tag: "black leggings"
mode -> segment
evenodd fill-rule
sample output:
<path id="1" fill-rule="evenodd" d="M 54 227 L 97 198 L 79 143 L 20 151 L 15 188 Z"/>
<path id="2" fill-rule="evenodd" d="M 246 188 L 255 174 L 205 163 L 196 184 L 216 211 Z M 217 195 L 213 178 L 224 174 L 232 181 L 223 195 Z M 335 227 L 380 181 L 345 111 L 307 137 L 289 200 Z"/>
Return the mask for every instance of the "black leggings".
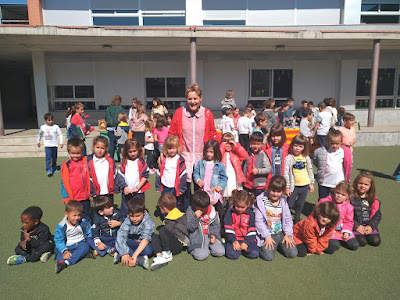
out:
<path id="1" fill-rule="evenodd" d="M 368 244 L 372 246 L 379 246 L 381 242 L 380 235 L 378 234 L 371 234 L 369 235 L 356 235 L 356 237 L 358 241 L 360 246 L 363 247 L 367 245 Z"/>
<path id="2" fill-rule="evenodd" d="M 354 251 L 358 249 L 360 245 L 356 238 L 353 238 L 346 241 L 342 241 L 333 239 L 329 240 L 329 244 L 327 249 L 324 252 L 328 254 L 332 254 L 335 252 L 342 246 L 350 250 Z"/>
<path id="3" fill-rule="evenodd" d="M 39 247 L 33 248 L 29 248 L 26 250 L 22 249 L 22 248 L 19 244 L 15 249 L 15 254 L 20 255 L 24 256 L 27 262 L 34 262 L 39 261 L 41 255 L 46 252 L 52 252 L 53 254 L 54 245 L 53 241 L 49 241 L 42 243 Z"/>
<path id="4" fill-rule="evenodd" d="M 154 255 L 163 251 L 171 251 L 173 255 L 179 254 L 182 251 L 183 247 L 182 243 L 169 231 L 164 227 L 166 226 L 161 226 L 157 229 L 159 230 L 159 235 L 155 234 L 152 235 L 152 246 L 154 251 Z"/>
<path id="5" fill-rule="evenodd" d="M 300 218 L 309 189 L 309 185 L 304 185 L 306 186 L 296 186 L 288 199 L 288 205 L 290 209 L 294 209 L 295 212 L 294 217 L 294 223 L 300 222 Z"/>

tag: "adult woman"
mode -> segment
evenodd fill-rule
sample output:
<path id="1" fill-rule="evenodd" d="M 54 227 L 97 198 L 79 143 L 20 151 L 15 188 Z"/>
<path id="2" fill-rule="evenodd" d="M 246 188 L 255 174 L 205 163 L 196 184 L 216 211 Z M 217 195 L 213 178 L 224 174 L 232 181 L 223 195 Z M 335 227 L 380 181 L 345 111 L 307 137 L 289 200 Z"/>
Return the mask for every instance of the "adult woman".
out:
<path id="1" fill-rule="evenodd" d="M 202 159 L 204 145 L 207 141 L 216 137 L 216 132 L 214 122 L 214 118 L 211 111 L 201 106 L 202 100 L 202 92 L 200 88 L 197 84 L 193 84 L 186 88 L 186 106 L 178 108 L 175 113 L 172 120 L 169 132 L 169 135 L 177 135 L 183 150 L 182 155 L 184 157 L 186 164 L 188 188 L 184 195 L 184 206 L 185 210 L 189 206 L 190 196 L 190 186 L 192 179 L 193 170 L 198 161 Z"/>
<path id="2" fill-rule="evenodd" d="M 137 98 L 133 98 L 132 101 L 132 106 L 129 110 L 128 120 L 132 119 L 133 114 L 135 114 L 136 113 L 138 101 L 139 101 L 140 104 L 140 100 Z"/>
<path id="3" fill-rule="evenodd" d="M 167 108 L 163 105 L 161 105 L 161 100 L 157 97 L 153 99 L 153 106 L 151 112 L 151 120 L 153 120 L 154 114 L 157 113 L 163 116 L 167 114 L 168 112 Z"/>
<path id="4" fill-rule="evenodd" d="M 136 110 L 132 115 L 131 120 L 130 118 L 129 123 L 132 133 L 132 137 L 137 138 L 143 147 L 145 143 L 145 123 L 148 119 L 148 117 L 146 114 L 145 106 L 143 105 L 139 99 L 136 99 Z"/>
<path id="5" fill-rule="evenodd" d="M 109 139 L 109 147 L 108 151 L 109 151 L 111 157 L 114 158 L 114 153 L 116 146 L 116 139 L 114 131 L 115 130 L 117 125 L 118 125 L 118 114 L 120 113 L 124 113 L 125 111 L 122 107 L 121 105 L 122 99 L 120 95 L 115 95 L 112 99 L 109 106 L 106 111 L 106 115 L 105 119 L 106 119 L 108 135 Z"/>

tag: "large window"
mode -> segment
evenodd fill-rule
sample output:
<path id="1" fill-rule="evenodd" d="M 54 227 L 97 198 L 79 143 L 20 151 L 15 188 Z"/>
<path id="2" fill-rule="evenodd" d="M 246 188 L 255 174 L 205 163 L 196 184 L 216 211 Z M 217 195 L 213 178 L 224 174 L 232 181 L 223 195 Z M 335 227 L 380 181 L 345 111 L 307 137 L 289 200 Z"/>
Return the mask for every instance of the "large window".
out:
<path id="1" fill-rule="evenodd" d="M 271 97 L 278 99 L 276 100 L 292 97 L 292 93 L 293 69 L 254 69 L 250 71 L 250 102 L 256 107 L 261 107 L 264 100 Z"/>
<path id="2" fill-rule="evenodd" d="M 375 3 L 363 1 L 361 8 L 361 23 L 371 23 L 369 24 L 378 23 L 399 23 L 400 9 L 400 4 L 390 3 Z"/>
<path id="3" fill-rule="evenodd" d="M 65 110 L 76 102 L 82 102 L 85 106 L 85 110 L 95 110 L 96 108 L 94 97 L 94 85 L 57 85 L 53 86 L 54 100 L 54 110 Z"/>
<path id="4" fill-rule="evenodd" d="M 395 102 L 394 103 L 395 95 L 395 83 L 396 69 L 392 68 L 383 68 L 378 70 L 378 79 L 377 94 L 376 107 L 393 107 Z M 369 105 L 369 98 L 371 83 L 371 69 L 358 69 L 357 75 L 356 100 L 356 108 L 367 108 Z"/>
<path id="5" fill-rule="evenodd" d="M 28 16 L 27 5 L 0 5 L 0 24 L 29 24 L 29 20 Z"/>
<path id="6" fill-rule="evenodd" d="M 145 79 L 146 85 L 146 98 L 147 108 L 151 108 L 152 104 L 152 99 L 156 97 L 164 99 L 163 104 L 168 108 L 174 109 L 179 107 L 185 98 L 185 94 L 186 82 L 184 77 L 150 77 Z"/>

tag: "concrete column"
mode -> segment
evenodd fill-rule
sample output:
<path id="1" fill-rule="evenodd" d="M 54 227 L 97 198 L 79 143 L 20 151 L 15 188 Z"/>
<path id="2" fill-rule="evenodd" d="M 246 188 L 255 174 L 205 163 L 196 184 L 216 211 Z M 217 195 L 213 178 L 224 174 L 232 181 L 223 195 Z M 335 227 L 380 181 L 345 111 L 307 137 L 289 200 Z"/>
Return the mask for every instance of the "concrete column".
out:
<path id="1" fill-rule="evenodd" d="M 42 0 L 28 0 L 27 3 L 28 12 L 29 24 L 31 26 L 42 26 L 43 24 Z"/>
<path id="2" fill-rule="evenodd" d="M 190 38 L 190 80 L 191 84 L 196 84 L 197 82 L 197 78 L 196 73 L 197 75 L 196 56 L 196 38 Z"/>
<path id="3" fill-rule="evenodd" d="M 189 26 L 202 26 L 203 24 L 202 4 L 202 0 L 186 0 L 186 25 Z"/>
<path id="4" fill-rule="evenodd" d="M 373 127 L 374 125 L 375 108 L 376 102 L 377 87 L 378 81 L 379 60 L 380 54 L 380 40 L 374 40 L 373 53 L 372 69 L 371 74 L 371 80 L 370 95 L 369 99 L 368 118 L 368 127 Z"/>
<path id="5" fill-rule="evenodd" d="M 43 117 L 45 113 L 49 112 L 49 104 L 47 90 L 46 72 L 44 52 L 32 52 L 32 56 L 33 72 L 36 103 L 37 118 L 39 127 L 43 122 Z"/>
<path id="6" fill-rule="evenodd" d="M 344 0 L 343 2 L 342 19 L 342 23 L 345 24 L 360 24 L 360 20 L 361 8 L 362 0 Z"/>

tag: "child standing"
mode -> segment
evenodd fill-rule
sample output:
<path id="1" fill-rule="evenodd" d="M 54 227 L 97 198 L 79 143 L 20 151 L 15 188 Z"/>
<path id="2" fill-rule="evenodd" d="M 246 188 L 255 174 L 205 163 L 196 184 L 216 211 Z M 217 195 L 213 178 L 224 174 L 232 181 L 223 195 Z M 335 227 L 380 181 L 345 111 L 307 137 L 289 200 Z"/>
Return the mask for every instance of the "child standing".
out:
<path id="1" fill-rule="evenodd" d="M 60 127 L 56 124 L 53 123 L 53 115 L 50 113 L 45 113 L 44 118 L 46 124 L 42 125 L 39 132 L 37 142 L 38 147 L 40 147 L 40 138 L 44 135 L 45 156 L 46 164 L 46 170 L 48 177 L 53 176 L 53 172 L 57 172 L 57 151 L 58 147 L 57 136 L 61 137 L 60 138 L 60 148 L 63 148 L 63 136 Z"/>
<path id="2" fill-rule="evenodd" d="M 250 109 L 245 109 L 242 117 L 238 120 L 237 127 L 238 132 L 239 136 L 239 142 L 246 151 L 248 151 L 250 143 L 249 142 L 249 137 L 252 131 L 252 126 L 250 116 L 251 118 L 251 113 Z"/>
<path id="3" fill-rule="evenodd" d="M 156 125 L 154 131 L 155 137 L 155 141 L 158 142 L 160 152 L 162 151 L 162 147 L 165 140 L 168 135 L 169 129 L 166 122 L 166 118 L 163 116 L 161 116 L 157 118 L 157 120 Z"/>
<path id="4" fill-rule="evenodd" d="M 43 213 L 40 207 L 32 206 L 24 210 L 21 215 L 21 222 L 22 224 L 20 241 L 18 245 L 15 249 L 16 254 L 8 258 L 7 263 L 9 265 L 16 265 L 28 262 L 34 262 L 38 261 L 47 262 L 51 255 L 54 248 L 53 237 L 47 225 L 41 222 L 41 220 Z"/>
<path id="5" fill-rule="evenodd" d="M 326 137 L 327 146 L 318 148 L 314 153 L 313 161 L 317 169 L 317 177 L 319 193 L 319 199 L 328 197 L 330 189 L 335 187 L 341 180 L 350 180 L 352 163 L 352 155 L 350 149 L 347 147 L 341 146 L 342 140 L 342 133 L 336 129 L 331 129 Z"/>
<path id="6" fill-rule="evenodd" d="M 266 182 L 268 174 L 271 170 L 271 166 L 266 153 L 262 151 L 263 145 L 263 135 L 259 132 L 254 132 L 250 138 L 250 149 L 248 158 L 247 158 L 243 168 L 245 176 L 245 180 L 244 187 L 247 191 L 253 193 L 256 198 L 259 195 L 265 190 L 266 186 Z"/>
<path id="7" fill-rule="evenodd" d="M 289 107 L 288 103 L 289 102 L 285 101 L 281 104 L 280 110 L 278 111 L 278 115 L 279 123 L 283 125 L 283 126 L 287 126 L 289 124 L 287 124 L 288 119 L 285 115 L 285 113 Z"/>
<path id="8" fill-rule="evenodd" d="M 328 248 L 325 251 L 325 253 L 332 254 L 339 249 L 341 245 L 342 245 L 349 249 L 354 251 L 359 248 L 359 244 L 352 231 L 353 231 L 354 221 L 353 222 L 354 214 L 353 207 L 350 203 L 350 197 L 352 194 L 352 187 L 350 182 L 346 181 L 340 181 L 334 190 L 334 193 L 326 198 L 320 199 L 317 205 L 318 205 L 324 202 L 329 201 L 335 204 L 339 210 L 340 216 L 334 232 L 329 242 Z"/>
<path id="9" fill-rule="evenodd" d="M 155 152 L 155 146 L 154 144 L 155 142 L 153 134 L 153 123 L 150 119 L 145 122 L 145 147 L 144 145 L 146 160 L 147 164 L 150 170 L 150 174 L 154 174 L 156 170 L 157 166 L 157 160 Z"/>
<path id="10" fill-rule="evenodd" d="M 136 265 L 141 266 L 145 269 L 149 269 L 149 263 L 148 256 L 152 256 L 153 250 L 151 243 L 151 238 L 154 232 L 155 225 L 148 212 L 145 207 L 145 199 L 138 197 L 134 197 L 128 204 L 129 215 L 125 220 L 118 231 L 117 235 L 116 248 L 118 252 L 114 257 L 114 264 L 118 263 L 120 259 L 124 266 L 135 267 Z"/>
<path id="11" fill-rule="evenodd" d="M 147 180 L 149 176 L 149 170 L 146 163 L 143 158 L 143 148 L 138 140 L 134 138 L 126 141 L 122 150 L 123 160 L 122 158 L 121 165 L 116 176 L 116 186 L 121 192 L 123 190 L 121 204 L 121 215 L 125 217 L 128 213 L 128 206 L 127 204 L 132 198 L 137 197 L 145 199 L 145 195 L 144 192 L 148 190 L 151 186 Z"/>
<path id="12" fill-rule="evenodd" d="M 219 257 L 224 256 L 225 252 L 225 248 L 221 242 L 220 229 L 220 223 L 218 214 L 212 205 L 210 205 L 210 199 L 208 195 L 205 191 L 197 191 L 192 195 L 191 204 L 186 212 L 187 222 L 187 226 L 189 234 L 190 244 L 188 248 L 189 253 L 197 260 L 204 260 L 211 254 L 212 256 Z"/>
<path id="13" fill-rule="evenodd" d="M 113 201 L 114 190 L 114 186 L 116 171 L 114 160 L 107 154 L 108 144 L 108 139 L 102 136 L 98 136 L 93 139 L 93 152 L 94 153 L 83 159 L 87 162 L 90 178 L 91 196 L 96 197 L 102 195 L 109 195 Z"/>
<path id="14" fill-rule="evenodd" d="M 208 194 L 211 205 L 220 213 L 224 214 L 223 199 L 221 193 L 227 186 L 228 179 L 225 167 L 221 160 L 222 157 L 219 144 L 216 140 L 209 140 L 205 145 L 203 149 L 203 159 L 198 162 L 193 173 L 194 182 L 204 191 Z"/>
<path id="15" fill-rule="evenodd" d="M 335 204 L 331 202 L 324 202 L 314 208 L 313 212 L 309 216 L 298 223 L 294 226 L 293 231 L 294 238 L 298 252 L 298 256 L 301 257 L 308 256 L 314 254 L 322 255 L 325 249 L 327 248 L 340 216 L 339 211 Z"/>
<path id="16" fill-rule="evenodd" d="M 240 191 L 234 190 L 232 193 L 232 199 L 233 205 L 226 213 L 224 220 L 225 233 L 227 240 L 225 252 L 226 257 L 230 259 L 238 259 L 242 253 L 247 258 L 257 258 L 259 255 L 259 250 L 255 240 L 256 233 L 254 212 L 251 208 L 255 199 L 253 194 L 246 191 Z"/>
<path id="17" fill-rule="evenodd" d="M 93 218 L 92 227 L 93 243 L 92 248 L 102 257 L 108 254 L 112 256 L 115 254 L 115 247 L 117 232 L 125 218 L 121 215 L 119 210 L 113 206 L 113 203 L 111 198 L 107 196 L 100 196 L 93 199 L 93 210 L 95 213 Z"/>
<path id="18" fill-rule="evenodd" d="M 318 142 L 321 147 L 324 147 L 326 143 L 326 137 L 328 133 L 330 128 L 334 125 L 332 113 L 328 111 L 327 112 L 326 105 L 323 101 L 318 104 L 319 112 L 315 125 L 315 126 L 313 134 L 314 137 L 316 133 L 318 137 Z"/>
<path id="19" fill-rule="evenodd" d="M 74 138 L 70 138 L 67 143 L 67 149 L 70 159 L 62 163 L 61 170 L 61 194 L 64 204 L 71 200 L 79 201 L 83 207 L 81 214 L 83 220 L 90 221 L 91 216 L 90 199 L 91 192 L 90 187 L 90 177 L 87 163 L 83 159 L 84 141 L 80 138 Z"/>
<path id="20" fill-rule="evenodd" d="M 221 126 L 222 134 L 228 133 L 226 132 L 232 133 L 235 127 L 234 123 L 232 118 L 233 114 L 231 109 L 227 109 L 225 112 L 224 116 L 222 118 L 221 122 Z"/>
<path id="21" fill-rule="evenodd" d="M 283 195 L 286 187 L 286 181 L 281 175 L 274 175 L 271 180 L 266 192 L 258 196 L 254 207 L 255 217 L 255 223 L 257 230 L 257 241 L 260 248 L 260 257 L 265 260 L 270 261 L 274 259 L 278 247 L 283 253 L 285 257 L 292 258 L 296 257 L 298 253 L 293 238 L 293 223 L 288 205 L 286 199 Z"/>
<path id="22" fill-rule="evenodd" d="M 369 172 L 361 172 L 356 178 L 353 183 L 354 197 L 350 200 L 354 208 L 354 233 L 361 247 L 363 247 L 368 244 L 374 246 L 379 246 L 381 242 L 380 234 L 377 227 L 381 220 L 382 216 L 380 209 L 381 202 L 376 197 L 376 193 L 374 179 L 373 175 Z"/>
<path id="23" fill-rule="evenodd" d="M 84 257 L 90 257 L 95 258 L 90 250 L 88 243 L 88 240 L 92 238 L 92 235 L 90 223 L 84 219 L 81 219 L 81 215 L 84 209 L 81 202 L 73 200 L 67 202 L 63 220 L 57 225 L 54 238 L 56 248 L 55 249 L 56 258 L 57 262 L 56 267 L 56 275 L 69 266 L 75 264 Z"/>
<path id="24" fill-rule="evenodd" d="M 312 117 L 311 124 L 313 128 L 316 122 L 319 111 L 318 108 L 314 107 L 314 105 L 313 101 L 309 101 L 307 107 L 311 110 L 312 114 Z"/>
<path id="25" fill-rule="evenodd" d="M 173 115 L 172 113 L 168 112 L 169 113 L 165 114 L 167 125 L 168 129 L 170 126 L 172 121 Z"/>
<path id="26" fill-rule="evenodd" d="M 263 113 L 258 113 L 255 118 L 255 121 L 256 125 L 252 133 L 257 132 L 259 132 L 263 134 L 263 144 L 265 144 L 267 139 L 267 135 L 264 134 L 263 129 L 265 129 L 268 123 L 268 117 Z"/>
<path id="27" fill-rule="evenodd" d="M 355 117 L 353 114 L 349 113 L 345 113 L 343 117 L 344 126 L 339 127 L 338 130 L 341 132 L 343 137 L 342 141 L 342 145 L 350 148 L 353 153 L 353 145 L 355 144 L 356 140 L 356 134 L 354 126 L 355 121 Z"/>
<path id="28" fill-rule="evenodd" d="M 312 139 L 313 137 L 311 127 L 312 114 L 311 110 L 310 110 L 306 108 L 302 110 L 302 118 L 300 122 L 300 134 L 307 138 L 307 139 L 312 145 L 313 140 Z"/>
<path id="29" fill-rule="evenodd" d="M 312 163 L 308 155 L 309 151 L 308 142 L 306 138 L 301 135 L 297 135 L 292 140 L 289 149 L 289 153 L 285 160 L 284 177 L 286 181 L 286 193 L 288 197 L 288 204 L 290 208 L 295 210 L 294 219 L 294 223 L 300 222 L 300 217 L 309 189 L 312 193 L 314 190 L 314 177 Z"/>
<path id="30" fill-rule="evenodd" d="M 268 187 L 270 179 L 275 175 L 283 175 L 284 171 L 284 163 L 288 153 L 289 146 L 286 142 L 286 134 L 284 130 L 283 124 L 277 124 L 272 126 L 267 140 L 267 144 L 265 150 L 271 166 L 271 171 L 267 177 L 266 187 Z"/>
<path id="31" fill-rule="evenodd" d="M 268 122 L 266 128 L 267 128 L 267 132 L 269 132 L 270 128 L 278 122 L 273 109 L 273 106 L 275 102 L 275 100 L 270 98 L 271 99 L 266 100 L 263 105 L 264 110 L 263 112 L 268 118 Z"/>
<path id="32" fill-rule="evenodd" d="M 224 115 L 226 111 L 228 109 L 232 109 L 237 106 L 236 105 L 234 97 L 234 93 L 233 90 L 228 90 L 225 97 L 221 102 L 222 107 L 221 110 Z"/>
<path id="33" fill-rule="evenodd" d="M 184 211 L 183 195 L 187 188 L 187 177 L 185 161 L 181 155 L 182 149 L 179 142 L 179 137 L 171 135 L 165 139 L 163 147 L 160 168 L 156 175 L 155 182 L 155 187 L 157 192 L 161 192 L 162 195 L 166 193 L 172 193 L 176 198 L 176 206 L 180 211 Z"/>
<path id="34" fill-rule="evenodd" d="M 75 110 L 75 114 L 72 115 L 71 120 L 71 125 L 69 128 L 69 138 L 80 138 L 83 142 L 83 156 L 86 156 L 86 146 L 84 142 L 85 140 L 85 136 L 91 132 L 87 130 L 86 122 L 82 116 L 84 112 L 84 104 L 80 102 L 79 102 L 74 105 Z"/>
<path id="35" fill-rule="evenodd" d="M 155 256 L 153 260 L 153 264 L 151 266 L 151 270 L 154 271 L 166 265 L 173 259 L 173 255 L 176 255 L 182 252 L 183 248 L 189 244 L 189 235 L 187 227 L 186 217 L 184 213 L 177 209 L 176 205 L 177 201 L 172 193 L 165 193 L 158 199 L 157 204 L 160 208 L 162 214 L 166 216 L 164 220 L 164 225 L 158 227 L 159 234 L 153 234 L 152 239 L 152 244 Z"/>
<path id="36" fill-rule="evenodd" d="M 118 150 L 118 163 L 120 160 L 122 147 L 128 138 L 128 135 L 130 128 L 127 122 L 127 114 L 125 113 L 121 113 L 119 114 L 118 115 L 118 124 L 114 133 L 117 140 Z M 113 155 L 114 153 L 110 154 Z"/>

